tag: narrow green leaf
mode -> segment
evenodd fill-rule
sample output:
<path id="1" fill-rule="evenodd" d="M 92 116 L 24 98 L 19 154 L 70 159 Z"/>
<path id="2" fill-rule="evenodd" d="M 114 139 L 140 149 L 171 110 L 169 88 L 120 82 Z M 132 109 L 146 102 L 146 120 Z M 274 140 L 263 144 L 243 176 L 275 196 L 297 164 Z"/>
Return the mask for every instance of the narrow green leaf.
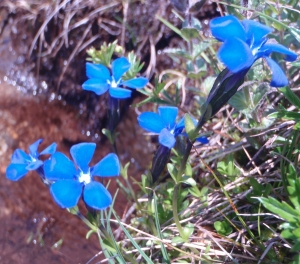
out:
<path id="1" fill-rule="evenodd" d="M 297 222 L 297 220 L 300 216 L 300 212 L 298 212 L 285 202 L 281 202 L 281 203 L 274 198 L 272 197 L 265 198 L 263 197 L 252 197 L 258 199 L 264 206 L 267 209 L 273 213 L 292 223 Z"/>
<path id="2" fill-rule="evenodd" d="M 92 235 L 90 234 L 97 233 L 95 230 L 89 230 L 86 235 L 86 239 L 90 239 L 88 238 Z"/>
<path id="3" fill-rule="evenodd" d="M 153 263 L 152 261 L 145 253 L 142 249 L 136 242 L 124 226 L 121 222 L 118 216 L 113 209 L 113 213 L 121 228 L 126 236 L 130 241 L 132 244 L 137 250 L 142 257 L 143 257 L 146 262 L 150 264 Z"/>
<path id="4" fill-rule="evenodd" d="M 189 41 L 181 32 L 180 29 L 176 28 L 176 27 L 166 20 L 159 16 L 157 16 L 155 17 L 168 27 L 184 39 L 184 40 Z"/>
<path id="5" fill-rule="evenodd" d="M 294 37 L 296 38 L 299 43 L 300 43 L 300 30 L 296 28 L 289 26 L 289 30 Z"/>
<path id="6" fill-rule="evenodd" d="M 163 236 L 161 232 L 161 228 L 160 226 L 158 213 L 157 206 L 157 198 L 155 192 L 154 194 L 154 198 L 155 214 L 155 221 L 156 227 L 158 234 L 159 237 L 162 241 L 163 237 Z M 160 243 L 161 247 L 162 254 L 164 259 L 164 263 L 170 264 L 171 263 L 166 249 L 163 243 Z"/>
<path id="7" fill-rule="evenodd" d="M 299 109 L 300 109 L 300 100 L 298 96 L 287 86 L 286 87 L 280 88 L 279 87 L 279 91 L 281 91 L 290 102 Z"/>
<path id="8" fill-rule="evenodd" d="M 300 238 L 300 227 L 297 228 L 292 232 L 296 237 Z"/>

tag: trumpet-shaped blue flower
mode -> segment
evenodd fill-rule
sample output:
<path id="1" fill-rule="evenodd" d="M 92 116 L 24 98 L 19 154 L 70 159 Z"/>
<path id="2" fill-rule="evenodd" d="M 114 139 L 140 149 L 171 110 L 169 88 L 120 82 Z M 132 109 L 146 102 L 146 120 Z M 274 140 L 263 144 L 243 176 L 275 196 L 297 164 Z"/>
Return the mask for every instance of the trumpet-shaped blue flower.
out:
<path id="1" fill-rule="evenodd" d="M 158 113 L 149 112 L 145 112 L 138 116 L 138 121 L 140 126 L 147 131 L 152 132 L 159 135 L 159 143 L 164 146 L 169 148 L 169 149 L 173 148 L 176 142 L 176 137 L 181 134 L 187 136 L 183 131 L 185 126 L 183 117 L 176 125 L 176 119 L 178 112 L 178 108 L 169 106 L 159 106 L 158 109 Z M 206 137 L 200 137 L 196 140 L 204 144 L 209 142 Z"/>
<path id="2" fill-rule="evenodd" d="M 63 208 L 69 208 L 74 207 L 82 196 L 85 203 L 90 207 L 99 210 L 107 208 L 112 203 L 112 197 L 106 188 L 100 183 L 94 180 L 94 176 L 107 177 L 118 176 L 120 172 L 120 165 L 118 157 L 114 153 L 109 154 L 95 165 L 89 168 L 89 164 L 95 152 L 96 144 L 94 143 L 80 143 L 71 147 L 70 152 L 75 164 L 70 159 L 60 152 L 56 152 L 51 158 L 44 163 L 44 170 L 46 179 L 54 182 L 50 187 L 50 192 L 56 203 Z"/>
<path id="3" fill-rule="evenodd" d="M 272 59 L 268 56 L 273 52 L 277 52 L 285 55 L 285 60 L 290 61 L 296 60 L 297 54 L 291 51 L 282 45 L 273 43 L 268 43 L 266 35 L 274 30 L 258 22 L 250 20 L 243 20 L 241 23 L 235 16 L 226 16 L 217 18 L 211 20 L 210 27 L 212 35 L 220 41 L 224 42 L 218 53 L 218 57 L 228 68 L 232 72 L 236 73 L 245 69 L 249 69 L 256 60 L 260 58 L 264 58 L 268 64 L 272 72 L 271 86 L 280 87 L 284 86 L 288 84 L 288 80 L 285 74 L 279 65 Z"/>
<path id="4" fill-rule="evenodd" d="M 124 81 L 122 80 L 122 76 L 129 70 L 131 65 L 125 57 L 122 57 L 117 59 L 112 62 L 112 76 L 108 68 L 101 64 L 86 63 L 86 74 L 89 79 L 82 85 L 83 89 L 95 92 L 98 95 L 102 95 L 108 90 L 111 97 L 115 98 L 120 99 L 130 98 L 132 91 L 121 87 L 127 87 L 133 89 L 139 89 L 144 87 L 148 82 L 148 78 L 140 77 Z"/>
<path id="5" fill-rule="evenodd" d="M 56 143 L 53 143 L 45 149 L 40 153 L 38 151 L 38 146 L 42 143 L 43 139 L 39 139 L 31 145 L 29 147 L 29 154 L 20 149 L 16 149 L 13 154 L 12 157 L 11 164 L 7 167 L 6 172 L 6 176 L 9 180 L 16 181 L 20 180 L 22 178 L 30 171 L 39 169 L 43 164 L 44 162 L 40 160 L 39 161 L 39 156 L 42 155 L 49 154 L 53 154 L 56 150 Z"/>

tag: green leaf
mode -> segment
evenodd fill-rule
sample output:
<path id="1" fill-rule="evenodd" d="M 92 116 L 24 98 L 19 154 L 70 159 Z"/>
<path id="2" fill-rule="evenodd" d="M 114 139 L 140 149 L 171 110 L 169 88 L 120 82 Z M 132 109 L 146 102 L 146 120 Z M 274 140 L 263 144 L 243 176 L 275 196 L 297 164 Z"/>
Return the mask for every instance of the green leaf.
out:
<path id="1" fill-rule="evenodd" d="M 300 227 L 296 228 L 295 231 L 294 229 L 292 233 L 297 237 L 300 238 Z"/>
<path id="2" fill-rule="evenodd" d="M 300 100 L 298 96 L 287 86 L 285 87 L 277 89 L 282 92 L 289 101 L 300 110 Z"/>
<path id="3" fill-rule="evenodd" d="M 77 204 L 76 206 L 75 206 L 71 208 L 67 208 L 67 211 L 72 214 L 75 215 L 77 215 L 79 211 Z"/>
<path id="4" fill-rule="evenodd" d="M 146 262 L 150 264 L 153 263 L 152 261 L 146 254 L 143 250 L 136 242 L 134 239 L 127 230 L 121 222 L 118 216 L 115 212 L 114 210 L 112 211 L 114 215 L 125 235 L 130 241 L 135 248 L 136 248 L 139 253 L 144 259 Z"/>
<path id="5" fill-rule="evenodd" d="M 266 197 L 252 197 L 258 199 L 264 206 L 267 209 L 273 213 L 276 214 L 291 223 L 293 223 L 297 222 L 299 217 L 300 217 L 300 212 L 299 212 L 294 209 L 288 204 L 285 202 L 281 202 L 281 203 L 274 198 L 272 197 L 264 198 Z"/>
<path id="6" fill-rule="evenodd" d="M 155 17 L 168 27 L 184 39 L 184 40 L 189 41 L 182 33 L 180 30 L 181 29 L 176 28 L 176 27 L 166 20 L 159 16 L 157 16 Z"/>
<path id="7" fill-rule="evenodd" d="M 195 125 L 193 120 L 189 114 L 186 114 L 184 119 L 185 123 L 185 128 L 187 133 L 190 140 L 192 141 L 197 137 L 197 133 L 195 133 Z"/>
<path id="8" fill-rule="evenodd" d="M 281 118 L 291 120 L 295 120 L 293 121 L 299 122 L 300 120 L 300 113 L 293 112 L 285 110 L 280 110 L 280 111 L 272 113 L 273 114 L 268 115 L 268 118 Z"/>
<path id="9" fill-rule="evenodd" d="M 177 176 L 178 172 L 174 164 L 170 163 L 168 163 L 167 166 L 168 171 L 173 179 L 176 184 L 177 182 Z"/>
<path id="10" fill-rule="evenodd" d="M 289 30 L 294 37 L 296 38 L 299 43 L 300 43 L 300 30 L 296 28 L 289 26 Z"/>
<path id="11" fill-rule="evenodd" d="M 164 53 L 176 56 L 176 57 L 183 58 L 191 60 L 192 58 L 191 56 L 186 50 L 178 48 L 166 48 L 165 50 L 164 48 Z"/>
<path id="12" fill-rule="evenodd" d="M 196 181 L 192 178 L 188 176 L 183 176 L 182 178 L 182 182 L 189 185 L 194 186 L 196 186 Z"/>
<path id="13" fill-rule="evenodd" d="M 300 241 L 297 241 L 293 246 L 291 250 L 293 252 L 299 251 L 300 249 Z"/>
<path id="14" fill-rule="evenodd" d="M 95 230 L 89 230 L 86 235 L 86 239 L 90 239 L 88 238 L 92 235 L 90 234 L 97 233 L 97 231 Z"/>
<path id="15" fill-rule="evenodd" d="M 111 246 L 109 240 L 105 238 L 103 239 L 103 243 L 105 247 L 105 249 L 114 254 L 117 253 L 117 250 Z"/>
<path id="16" fill-rule="evenodd" d="M 192 72 L 188 73 L 188 76 L 189 78 L 197 80 L 206 75 L 208 73 L 205 71 L 200 71 L 198 72 Z"/>
<path id="17" fill-rule="evenodd" d="M 293 234 L 291 230 L 287 229 L 285 231 L 284 229 L 281 233 L 281 236 L 286 239 L 295 239 L 295 235 Z"/>
<path id="18" fill-rule="evenodd" d="M 121 172 L 120 173 L 123 177 L 124 179 L 128 179 L 128 169 L 130 165 L 130 162 L 127 162 L 125 166 L 121 168 Z"/>
<path id="19" fill-rule="evenodd" d="M 163 237 L 161 231 L 160 223 L 159 221 L 158 210 L 155 210 L 155 219 L 156 229 L 159 237 L 162 241 Z M 165 247 L 163 243 L 160 243 L 161 247 L 161 249 L 164 260 L 165 263 L 170 264 L 170 260 Z M 153 197 L 155 209 L 157 209 L 157 197 L 155 193 Z"/>
<path id="20" fill-rule="evenodd" d="M 295 62 L 291 62 L 290 65 L 298 68 L 300 67 L 300 61 L 293 61 Z"/>
<path id="21" fill-rule="evenodd" d="M 103 128 L 102 131 L 103 134 L 107 137 L 110 142 L 113 142 L 113 137 L 110 130 L 109 130 L 105 128 Z"/>
<path id="22" fill-rule="evenodd" d="M 188 223 L 183 229 L 183 235 L 185 240 L 189 239 L 189 237 L 193 234 L 194 230 L 194 225 L 190 223 Z"/>
<path id="23" fill-rule="evenodd" d="M 193 58 L 195 59 L 210 46 L 211 46 L 211 43 L 209 42 L 205 42 L 203 41 L 199 43 L 194 43 L 193 46 Z"/>
<path id="24" fill-rule="evenodd" d="M 199 31 L 194 28 L 182 28 L 181 31 L 182 35 L 187 39 L 191 40 L 194 39 L 199 38 Z"/>
<path id="25" fill-rule="evenodd" d="M 251 108 L 251 104 L 248 103 L 244 93 L 244 91 L 243 89 L 237 92 L 236 92 L 234 96 L 232 96 L 228 102 L 229 104 L 237 110 L 240 111 L 249 110 Z"/>
<path id="26" fill-rule="evenodd" d="M 184 243 L 186 241 L 184 239 L 179 236 L 177 236 L 172 239 L 172 243 L 176 244 L 180 243 Z"/>
<path id="27" fill-rule="evenodd" d="M 185 170 L 185 175 L 189 177 L 192 177 L 193 171 L 192 172 L 192 167 L 189 162 L 188 164 L 187 162 Z"/>
<path id="28" fill-rule="evenodd" d="M 294 130 L 300 130 L 300 122 L 298 122 L 294 125 L 293 129 L 294 127 Z"/>
<path id="29" fill-rule="evenodd" d="M 226 221 L 216 221 L 215 223 L 214 221 L 214 226 L 217 232 L 222 235 L 228 235 L 232 232 L 232 228 L 228 222 Z"/>
<path id="30" fill-rule="evenodd" d="M 190 188 L 189 189 L 190 194 L 196 197 L 201 197 L 201 193 L 197 186 L 193 186 Z"/>

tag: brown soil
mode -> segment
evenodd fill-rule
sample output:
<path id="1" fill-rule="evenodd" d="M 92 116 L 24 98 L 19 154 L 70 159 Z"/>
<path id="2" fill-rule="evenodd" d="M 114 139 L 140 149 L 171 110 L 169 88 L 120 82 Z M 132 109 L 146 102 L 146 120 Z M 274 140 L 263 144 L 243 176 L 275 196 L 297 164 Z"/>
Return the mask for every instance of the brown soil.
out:
<path id="1" fill-rule="evenodd" d="M 38 42 L 31 56 L 27 57 L 29 48 L 37 31 L 53 7 L 53 1 L 44 1 L 42 5 L 35 5 L 36 1 L 6 1 L 6 5 L 0 6 L 0 163 L 0 263 L 86 263 L 101 250 L 96 235 L 92 235 L 89 240 L 84 239 L 88 229 L 79 219 L 58 207 L 53 201 L 47 188 L 41 181 L 36 173 L 30 173 L 17 183 L 6 180 L 5 171 L 14 150 L 20 148 L 27 151 L 28 146 L 39 138 L 45 138 L 41 149 L 55 141 L 58 145 L 58 150 L 68 155 L 70 147 L 74 144 L 85 141 L 95 141 L 98 145 L 92 163 L 96 162 L 111 151 L 111 147 L 100 132 L 105 123 L 107 98 L 103 96 L 99 97 L 89 92 L 82 92 L 81 83 L 86 79 L 84 67 L 86 56 L 86 48 L 77 53 L 71 61 L 59 86 L 58 84 L 60 75 L 64 70 L 64 66 L 87 27 L 86 23 L 68 34 L 68 47 L 63 42 L 66 38 L 61 38 L 57 45 L 60 49 L 54 54 L 53 52 L 39 60 L 39 52 L 46 52 L 53 41 L 62 30 L 62 25 L 72 10 L 72 1 L 51 20 L 44 33 L 44 46 Z M 172 7 L 165 1 L 147 1 L 134 1 L 128 10 L 127 21 L 130 28 L 125 34 L 123 43 L 127 50 L 136 50 L 138 56 L 145 62 L 145 71 L 150 61 L 150 47 L 154 44 L 156 52 L 168 47 L 177 47 L 178 43 L 178 36 L 156 19 L 155 15 L 161 16 L 179 27 L 181 21 L 171 13 Z M 117 130 L 121 132 L 117 142 L 120 158 L 123 165 L 131 161 L 129 174 L 137 180 L 150 163 L 154 145 L 145 140 L 144 132 L 137 126 L 135 109 L 128 108 Z M 118 32 L 119 28 L 110 23 L 123 15 L 122 6 L 118 5 L 104 13 L 88 19 L 91 29 L 86 37 L 85 41 L 97 35 L 102 37 L 92 43 L 96 48 L 105 41 L 122 40 L 120 33 L 113 35 L 106 28 Z M 79 1 L 81 5 L 69 26 L 85 17 L 104 4 L 112 2 L 104 0 L 102 1 Z M 151 72 L 167 67 L 172 67 L 172 60 L 161 52 L 157 52 L 156 64 Z M 130 202 L 120 190 L 114 207 L 121 217 Z M 207 13 L 214 14 L 216 7 L 207 5 L 210 9 L 205 9 L 200 15 L 203 19 Z M 113 179 L 109 188 L 112 194 L 116 193 L 117 185 Z M 31 4 L 32 9 L 26 9 L 22 2 Z M 81 201 L 79 205 L 84 214 L 87 213 Z M 62 245 L 55 248 L 55 244 L 63 238 Z M 94 258 L 91 264 L 101 260 L 102 256 Z M 91 5 L 84 7 L 87 2 Z"/>

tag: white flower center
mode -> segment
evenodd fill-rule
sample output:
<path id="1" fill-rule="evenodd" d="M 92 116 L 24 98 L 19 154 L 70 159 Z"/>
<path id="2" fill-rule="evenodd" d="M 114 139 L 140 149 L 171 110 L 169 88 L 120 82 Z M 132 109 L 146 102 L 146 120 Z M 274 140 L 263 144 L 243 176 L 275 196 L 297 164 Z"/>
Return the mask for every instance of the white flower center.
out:
<path id="1" fill-rule="evenodd" d="M 257 48 L 253 48 L 252 51 L 253 56 L 255 56 L 257 54 L 260 47 L 255 47 Z"/>
<path id="2" fill-rule="evenodd" d="M 113 76 L 111 81 L 107 80 L 109 81 L 107 81 L 108 83 L 111 87 L 112 88 L 117 88 L 120 81 L 116 82 Z"/>
<path id="3" fill-rule="evenodd" d="M 31 159 L 31 162 L 36 162 L 37 160 L 37 159 L 33 157 L 30 155 L 29 155 Z"/>
<path id="4" fill-rule="evenodd" d="M 87 172 L 89 173 L 84 173 L 81 171 L 80 170 L 80 174 L 78 179 L 80 183 L 84 183 L 85 185 L 91 182 L 92 178 L 91 177 L 90 171 Z"/>

